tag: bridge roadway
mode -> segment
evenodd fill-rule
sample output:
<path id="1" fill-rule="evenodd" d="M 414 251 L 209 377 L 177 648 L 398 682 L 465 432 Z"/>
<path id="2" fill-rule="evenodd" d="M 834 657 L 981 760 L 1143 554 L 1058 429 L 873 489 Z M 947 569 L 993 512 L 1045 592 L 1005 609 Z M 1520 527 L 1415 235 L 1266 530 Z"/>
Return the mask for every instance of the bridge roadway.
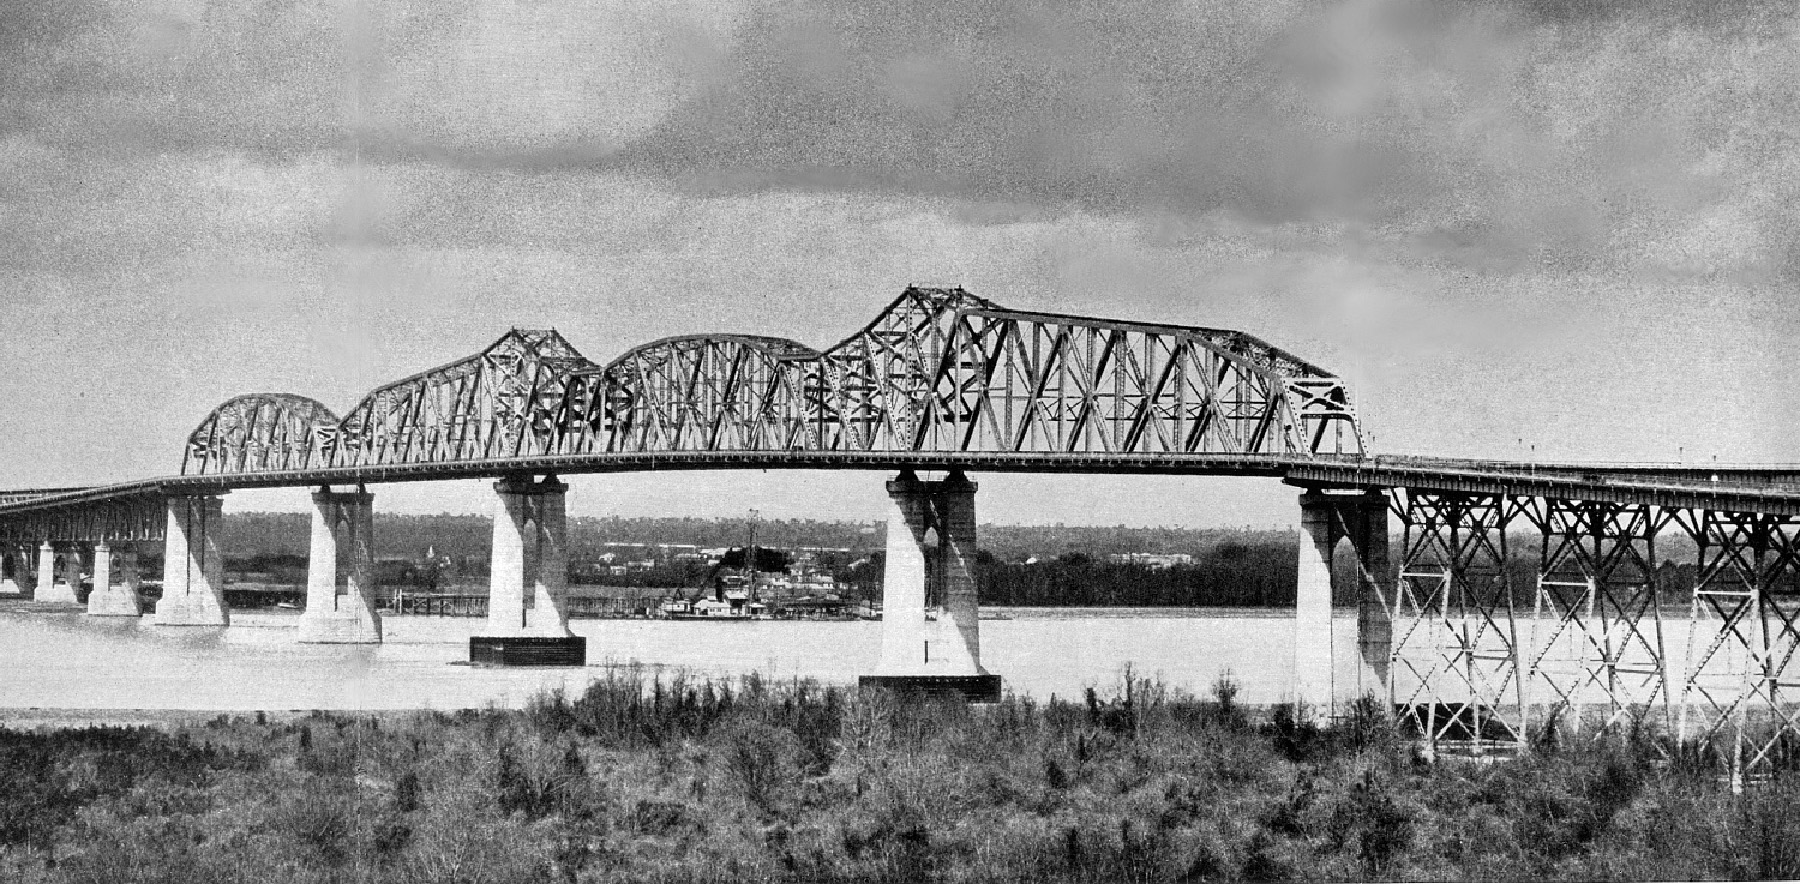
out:
<path id="1" fill-rule="evenodd" d="M 234 489 L 482 479 L 534 473 L 567 475 L 686 470 L 753 469 L 836 470 L 963 470 L 971 472 L 1275 477 L 1297 486 L 1372 489 L 1406 488 L 1432 491 L 1655 505 L 1665 507 L 1800 515 L 1800 466 L 1792 465 L 1527 462 L 1397 455 L 1284 455 L 1172 453 L 1153 454 L 836 451 L 697 451 L 563 455 L 227 474 L 172 476 L 95 486 L 0 491 L 0 517 L 121 500 L 226 492 Z"/>

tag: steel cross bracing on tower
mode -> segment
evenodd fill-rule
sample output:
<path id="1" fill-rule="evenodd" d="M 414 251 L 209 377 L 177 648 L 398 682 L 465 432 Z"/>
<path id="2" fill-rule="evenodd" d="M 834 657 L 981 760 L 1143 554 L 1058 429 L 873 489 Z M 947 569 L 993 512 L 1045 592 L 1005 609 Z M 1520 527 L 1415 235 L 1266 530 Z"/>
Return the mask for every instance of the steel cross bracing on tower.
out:
<path id="1" fill-rule="evenodd" d="M 1737 778 L 1800 762 L 1800 660 L 1800 516 L 1496 494 L 1396 489 L 1392 509 L 1403 527 L 1396 577 L 1390 589 L 1368 580 L 1390 629 L 1388 698 L 1405 726 L 1435 741 L 1489 749 L 1515 748 L 1552 728 L 1565 738 L 1640 730 L 1663 733 L 1714 754 Z"/>
<path id="2" fill-rule="evenodd" d="M 1381 656 L 1382 689 L 1405 724 L 1436 740 L 1505 747 L 1550 728 L 1574 734 L 1659 726 L 1715 751 L 1739 773 L 1763 770 L 1794 753 L 1800 571 L 1800 470 L 1784 467 L 1526 463 L 1369 455 L 1345 384 L 1330 373 L 1241 332 L 1008 310 L 959 289 L 910 288 L 863 329 L 823 352 L 783 339 L 737 334 L 674 336 L 632 349 L 604 366 L 589 361 L 555 331 L 511 330 L 483 352 L 375 389 L 340 418 L 319 401 L 285 392 L 235 397 L 218 407 L 188 437 L 177 476 L 113 485 L 0 492 L 0 542 L 155 541 L 166 531 L 165 500 L 243 488 L 665 469 L 778 468 L 1262 475 L 1307 487 L 1387 491 L 1402 535 L 1394 570 L 1361 575 L 1365 655 Z"/>

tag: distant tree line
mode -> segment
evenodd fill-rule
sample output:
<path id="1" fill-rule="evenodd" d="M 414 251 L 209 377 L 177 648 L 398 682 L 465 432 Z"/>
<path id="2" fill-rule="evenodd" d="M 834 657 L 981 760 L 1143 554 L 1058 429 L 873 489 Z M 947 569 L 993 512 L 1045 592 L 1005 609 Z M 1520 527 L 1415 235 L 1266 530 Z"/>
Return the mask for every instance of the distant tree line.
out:
<path id="1" fill-rule="evenodd" d="M 1292 606 L 1299 544 L 1293 530 L 982 525 L 976 576 L 984 604 L 1013 606 Z M 707 581 L 712 565 L 659 558 L 654 566 L 622 574 L 600 573 L 591 566 L 611 543 L 662 543 L 739 548 L 726 556 L 725 567 L 740 567 L 752 523 L 745 519 L 649 518 L 572 518 L 568 535 L 573 580 L 629 587 L 694 589 Z M 488 573 L 492 523 L 488 515 L 376 515 L 377 555 L 418 564 L 383 563 L 381 583 L 433 587 L 480 582 Z M 772 520 L 755 524 L 762 570 L 781 570 L 789 561 L 776 547 L 848 548 L 848 552 L 819 554 L 816 565 L 837 579 L 840 593 L 851 598 L 881 598 L 884 528 L 866 523 Z M 229 513 L 222 541 L 231 571 L 264 573 L 275 583 L 304 583 L 310 517 L 303 513 Z M 1514 610 L 1531 610 L 1537 600 L 1544 539 L 1533 531 L 1509 532 L 1506 565 L 1494 569 L 1487 554 L 1474 557 L 1470 573 L 1475 581 L 1507 579 Z M 1658 583 L 1665 609 L 1688 605 L 1697 575 L 1695 546 L 1679 533 L 1667 532 L 1657 540 Z M 1360 576 L 1350 555 L 1338 555 L 1335 604 L 1354 604 Z M 1109 561 L 1107 556 L 1127 553 L 1192 554 L 1193 562 L 1164 568 Z M 1618 560 L 1611 578 L 1624 588 L 1639 577 L 1627 558 Z M 146 550 L 141 562 L 147 575 L 160 574 L 160 550 Z M 420 560 L 428 548 L 452 564 L 443 571 Z M 1389 566 L 1398 569 L 1404 538 L 1393 537 Z"/>
<path id="2" fill-rule="evenodd" d="M 742 547 L 750 542 L 753 529 L 756 545 L 772 548 L 808 547 L 846 550 L 864 555 L 883 549 L 886 526 L 864 522 L 675 518 L 577 517 L 569 520 L 568 550 L 572 559 L 594 558 L 607 551 L 606 544 L 689 544 L 702 547 Z M 1198 555 L 1220 546 L 1292 543 L 1292 531 L 1243 528 L 1215 529 L 1111 526 L 1021 526 L 984 524 L 979 529 L 980 546 L 1003 560 L 1048 559 L 1078 552 L 1097 557 L 1127 553 L 1186 553 Z M 431 546 L 440 556 L 486 562 L 493 534 L 490 515 L 404 515 L 377 512 L 375 530 L 378 556 L 417 557 Z M 228 555 L 308 554 L 310 515 L 303 513 L 231 512 L 226 515 L 223 543 Z"/>
<path id="3" fill-rule="evenodd" d="M 978 555 L 977 578 L 982 604 L 1004 606 L 1112 606 L 1227 607 L 1292 605 L 1295 595 L 1296 546 L 1291 542 L 1283 544 L 1263 543 L 1225 543 L 1196 559 L 1194 564 L 1155 568 L 1139 564 L 1107 562 L 1079 552 L 1031 564 L 1007 563 L 984 551 Z"/>

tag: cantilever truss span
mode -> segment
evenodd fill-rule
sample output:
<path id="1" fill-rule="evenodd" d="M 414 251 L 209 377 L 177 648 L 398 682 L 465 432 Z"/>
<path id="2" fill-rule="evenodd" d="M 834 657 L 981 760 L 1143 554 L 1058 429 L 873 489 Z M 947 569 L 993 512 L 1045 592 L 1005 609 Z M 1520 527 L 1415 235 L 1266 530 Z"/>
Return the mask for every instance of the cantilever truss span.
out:
<path id="1" fill-rule="evenodd" d="M 910 288 L 865 328 L 824 352 L 778 338 L 731 334 L 672 337 L 633 349 L 603 367 L 590 362 L 554 331 L 511 331 L 484 352 L 376 389 L 340 420 L 315 401 L 287 394 L 245 395 L 221 405 L 190 435 L 183 460 L 183 475 L 221 475 L 534 458 L 594 458 L 664 452 L 882 452 L 1100 455 L 1117 457 L 1184 455 L 1305 456 L 1361 453 L 1362 438 L 1344 382 L 1328 372 L 1241 332 L 1012 311 L 958 289 Z"/>

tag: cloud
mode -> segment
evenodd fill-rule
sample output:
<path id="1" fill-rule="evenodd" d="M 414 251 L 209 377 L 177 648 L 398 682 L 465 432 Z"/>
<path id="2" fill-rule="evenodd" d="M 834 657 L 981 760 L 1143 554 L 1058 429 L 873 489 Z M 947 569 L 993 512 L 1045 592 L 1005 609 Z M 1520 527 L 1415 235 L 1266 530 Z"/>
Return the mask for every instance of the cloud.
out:
<path id="1" fill-rule="evenodd" d="M 1125 4 L 929 3 L 778 3 L 757 9 L 739 30 L 724 78 L 684 104 L 614 160 L 626 166 L 709 185 L 918 191 L 984 200 L 1109 209 L 1232 205 L 1253 213 L 1292 214 L 1299 195 L 1290 183 L 1307 163 L 1308 139 L 1281 111 L 1283 83 L 1267 59 L 1304 8 L 1302 4 L 1222 3 L 1205 14 L 1166 0 Z"/>
<path id="2" fill-rule="evenodd" d="M 119 5 L 75 0 L 67 4 L 8 3 L 0 15 L 0 121 L 0 132 L 24 133 L 56 145 L 116 154 L 229 149 L 284 156 L 322 150 L 365 151 L 370 158 L 433 157 L 452 162 L 486 162 L 567 142 L 607 151 L 646 127 L 701 81 L 726 23 L 710 4 L 532 2 L 528 0 L 371 0 L 343 3 L 326 0 L 249 0 L 203 4 L 172 0 Z"/>
<path id="3" fill-rule="evenodd" d="M 1354 0 L 1342 3 L 1185 3 L 1165 0 L 1049 6 L 1017 0 L 840 4 L 803 0 L 758 7 L 739 31 L 723 77 L 604 163 L 666 177 L 705 192 L 798 189 L 912 193 L 1060 212 L 1236 214 L 1263 224 L 1335 219 L 1396 243 L 1416 259 L 1500 271 L 1612 271 L 1659 265 L 1660 242 L 1708 241 L 1701 262 L 1690 244 L 1660 270 L 1678 273 L 1764 271 L 1793 263 L 1791 235 L 1720 239 L 1719 217 L 1758 218 L 1779 227 L 1791 161 L 1751 142 L 1800 122 L 1785 85 L 1796 57 L 1794 16 L 1764 5 L 1546 3 L 1442 5 L 1410 0 Z"/>
<path id="4" fill-rule="evenodd" d="M 1044 4 L 1022 0 L 777 0 L 739 4 L 619 2 L 596 8 L 569 0 L 420 0 L 70 3 L 0 7 L 0 134 L 51 153 L 124 163 L 173 154 L 255 153 L 267 164 L 312 163 L 311 157 L 539 176 L 538 189 L 581 188 L 592 171 L 617 172 L 707 196 L 782 191 L 843 193 L 867 201 L 925 198 L 969 223 L 1001 223 L 1093 213 L 1145 219 L 1150 231 L 1221 215 L 1276 230 L 1306 225 L 1346 241 L 1381 244 L 1396 261 L 1497 273 L 1601 273 L 1669 278 L 1784 278 L 1800 273 L 1799 164 L 1787 134 L 1800 129 L 1800 46 L 1793 9 L 1767 3 L 1368 0 L 1137 0 Z M 422 195 L 411 208 L 470 236 L 511 236 L 504 205 L 488 220 L 454 217 L 487 208 L 459 194 Z M 419 241 L 430 229 L 383 227 L 395 207 L 345 205 L 335 235 Z M 560 225 L 551 242 L 580 242 Z"/>

